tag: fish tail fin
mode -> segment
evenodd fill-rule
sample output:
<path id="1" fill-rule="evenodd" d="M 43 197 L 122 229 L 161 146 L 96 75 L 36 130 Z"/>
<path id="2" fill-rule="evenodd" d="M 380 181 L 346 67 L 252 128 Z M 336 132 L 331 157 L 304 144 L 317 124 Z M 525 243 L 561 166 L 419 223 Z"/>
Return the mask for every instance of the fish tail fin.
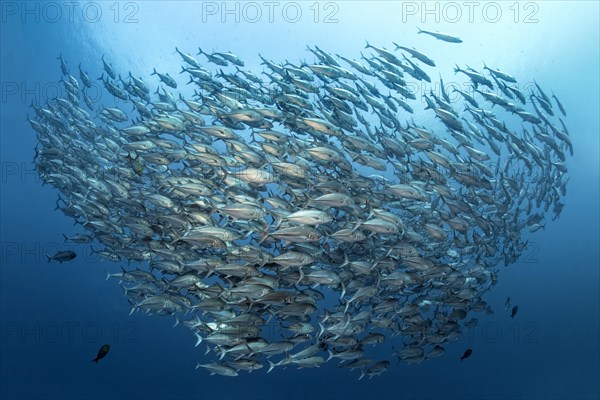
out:
<path id="1" fill-rule="evenodd" d="M 178 234 L 174 231 L 173 232 L 173 236 L 175 237 L 174 240 L 172 240 L 170 244 L 173 244 L 178 242 L 181 241 L 182 236 Z"/>
<path id="2" fill-rule="evenodd" d="M 424 33 L 426 32 L 419 27 L 417 27 L 418 31 L 417 33 L 419 34 Z"/>
<path id="3" fill-rule="evenodd" d="M 334 358 L 334 355 L 330 349 L 327 350 L 327 351 L 329 355 L 329 356 L 326 360 L 325 362 L 327 362 L 333 358 Z"/>
<path id="4" fill-rule="evenodd" d="M 97 357 L 91 360 L 91 361 L 96 363 L 97 364 L 99 359 Z"/>
<path id="5" fill-rule="evenodd" d="M 39 151 L 36 144 L 36 147 L 34 147 L 35 156 L 34 157 L 32 163 L 35 163 L 39 155 Z M 55 210 L 59 209 L 58 208 L 58 199 L 57 201 Z M 29 117 L 27 117 L 27 120 L 29 120 Z"/>
<path id="6" fill-rule="evenodd" d="M 218 350 L 219 348 L 220 353 L 219 360 L 223 359 L 224 357 L 227 353 L 227 351 L 221 346 L 217 345 Z"/>
<path id="7" fill-rule="evenodd" d="M 150 74 L 152 75 L 157 75 L 157 72 L 155 68 L 153 68 L 153 73 Z"/>
<path id="8" fill-rule="evenodd" d="M 69 238 L 63 233 L 62 235 L 64 238 L 64 243 L 65 243 L 67 242 Z M 57 207 L 58 209 L 58 206 Z"/>
<path id="9" fill-rule="evenodd" d="M 198 47 L 198 51 L 197 55 L 200 55 L 204 53 L 200 47 Z"/>
<path id="10" fill-rule="evenodd" d="M 263 243 L 269 236 L 269 233 L 266 231 L 264 231 L 260 233 L 260 237 L 258 243 L 259 244 Z"/>
<path id="11" fill-rule="evenodd" d="M 225 289 L 217 282 L 214 284 L 218 287 L 219 291 L 218 297 L 220 297 L 227 293 L 225 293 Z"/>
<path id="12" fill-rule="evenodd" d="M 364 42 L 366 42 L 365 49 L 371 47 L 371 46 L 367 40 Z"/>
<path id="13" fill-rule="evenodd" d="M 455 65 L 454 72 L 457 73 L 461 71 L 460 67 L 456 64 Z"/>
<path id="14" fill-rule="evenodd" d="M 358 220 L 356 225 L 353 229 L 352 227 L 351 233 L 355 232 L 362 224 L 364 222 L 360 220 Z"/>
<path id="15" fill-rule="evenodd" d="M 344 252 L 344 260 L 343 264 L 340 265 L 340 268 L 342 268 L 349 264 L 349 260 L 346 252 L 344 250 L 343 254 Z"/>
<path id="16" fill-rule="evenodd" d="M 369 271 L 371 271 L 376 268 L 379 263 L 380 263 L 381 259 L 377 259 L 369 269 Z M 391 248 L 389 252 L 388 250 L 388 253 L 385 258 L 391 253 L 392 249 Z M 380 281 L 381 277 L 379 277 L 378 284 Z"/>
<path id="17" fill-rule="evenodd" d="M 196 335 L 197 340 L 195 345 L 193 346 L 196 347 L 201 343 L 202 343 L 203 338 L 196 332 L 194 332 L 195 337 Z"/>
<path id="18" fill-rule="evenodd" d="M 320 329 L 318 334 L 317 337 L 318 338 L 322 336 L 325 331 L 325 327 L 323 326 L 321 322 L 318 322 L 319 328 Z"/>
<path id="19" fill-rule="evenodd" d="M 305 276 L 304 271 L 303 273 L 302 267 L 297 268 L 299 269 L 299 278 L 297 282 L 296 281 L 295 286 L 299 285 L 302 280 Z"/>
<path id="20" fill-rule="evenodd" d="M 48 262 L 51 262 L 51 258 L 47 253 L 46 255 L 48 259 Z"/>
<path id="21" fill-rule="evenodd" d="M 267 360 L 269 364 L 269 368 L 267 372 L 268 373 L 272 371 L 275 367 L 276 366 L 272 361 L 268 360 Z"/>

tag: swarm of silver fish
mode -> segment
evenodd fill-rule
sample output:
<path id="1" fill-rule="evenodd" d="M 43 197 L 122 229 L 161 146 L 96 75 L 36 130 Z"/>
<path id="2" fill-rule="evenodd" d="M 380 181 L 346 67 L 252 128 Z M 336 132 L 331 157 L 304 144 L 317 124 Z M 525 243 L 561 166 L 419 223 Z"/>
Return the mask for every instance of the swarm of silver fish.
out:
<path id="1" fill-rule="evenodd" d="M 566 110 L 533 82 L 527 90 L 507 73 L 485 66 L 480 70 L 456 66 L 455 73 L 470 84 L 449 91 L 440 80 L 429 93 L 415 95 L 414 85 L 432 81 L 424 69 L 436 66 L 433 60 L 416 49 L 398 45 L 394 51 L 369 45 L 359 61 L 312 48 L 313 64 L 277 63 L 263 58 L 262 78 L 247 69 L 235 54 L 198 52 L 208 59 L 204 67 L 196 58 L 177 49 L 184 62 L 180 76 L 190 77 L 186 87 L 167 73 L 153 71 L 161 86 L 152 94 L 149 84 L 129 73 L 119 75 L 103 56 L 101 84 L 112 96 L 102 96 L 103 105 L 93 104 L 86 90 L 95 84 L 79 65 L 79 80 L 60 57 L 65 95 L 33 107 L 36 117 L 29 121 L 38 136 L 35 162 L 41 178 L 60 191 L 57 207 L 88 231 L 67 239 L 75 243 L 91 243 L 102 257 L 127 265 L 111 276 L 118 278 L 134 311 L 175 317 L 175 324 L 188 327 L 211 356 L 197 352 L 198 366 L 225 377 L 260 368 L 316 367 L 331 359 L 370 378 L 385 371 L 391 362 L 368 358 L 367 349 L 396 335 L 393 357 L 412 363 L 442 355 L 446 344 L 459 338 L 463 329 L 477 324 L 475 313 L 492 311 L 482 297 L 497 280 L 498 267 L 516 262 L 527 244 L 521 233 L 544 228 L 546 217 L 558 218 L 568 182 L 565 151 L 573 152 L 568 132 L 560 117 Z M 410 118 L 415 108 L 428 125 L 424 126 Z"/>

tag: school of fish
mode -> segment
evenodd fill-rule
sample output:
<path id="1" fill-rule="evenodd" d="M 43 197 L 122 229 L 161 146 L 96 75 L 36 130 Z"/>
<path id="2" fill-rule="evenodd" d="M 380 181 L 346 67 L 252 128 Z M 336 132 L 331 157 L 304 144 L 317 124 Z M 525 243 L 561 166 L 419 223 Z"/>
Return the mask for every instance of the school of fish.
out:
<path id="1" fill-rule="evenodd" d="M 560 216 L 568 182 L 566 156 L 573 152 L 562 103 L 533 82 L 526 86 L 498 68 L 455 66 L 456 79 L 465 79 L 465 86 L 446 87 L 442 81 L 432 83 L 429 93 L 415 93 L 411 84 L 429 82 L 434 60 L 414 48 L 394 43 L 394 51 L 368 43 L 357 60 L 309 46 L 312 63 L 278 62 L 262 58 L 262 75 L 246 69 L 243 61 L 232 53 L 199 51 L 197 58 L 176 48 L 187 84 L 159 68 L 153 70 L 154 82 L 146 82 L 129 71 L 117 71 L 105 57 L 101 57 L 103 97 L 95 105 L 87 91 L 95 84 L 81 64 L 77 70 L 60 57 L 64 95 L 33 106 L 34 116 L 28 119 L 37 136 L 34 162 L 43 182 L 58 189 L 57 209 L 73 219 L 85 232 L 64 239 L 70 243 L 91 244 L 96 253 L 124 266 L 107 276 L 118 279 L 134 312 L 173 317 L 175 325 L 187 327 L 195 337 L 197 365 L 212 374 L 235 376 L 243 371 L 317 367 L 330 360 L 370 378 L 387 370 L 391 361 L 369 358 L 369 347 L 388 341 L 395 345 L 391 358 L 415 363 L 445 354 L 445 345 L 460 338 L 463 329 L 477 325 L 476 313 L 493 312 L 482 296 L 497 282 L 499 267 L 517 262 L 528 242 L 522 237 L 545 227 L 546 219 Z M 455 44 L 462 41 L 450 35 L 422 31 L 441 40 Z M 61 252 L 51 259 L 61 262 L 74 259 L 75 253 Z"/>

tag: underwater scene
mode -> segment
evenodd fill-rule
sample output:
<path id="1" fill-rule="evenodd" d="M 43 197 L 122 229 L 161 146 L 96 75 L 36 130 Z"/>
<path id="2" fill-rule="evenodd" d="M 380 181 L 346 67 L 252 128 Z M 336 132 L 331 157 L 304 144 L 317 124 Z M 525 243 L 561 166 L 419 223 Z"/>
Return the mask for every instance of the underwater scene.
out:
<path id="1" fill-rule="evenodd" d="M 440 2 L 434 1 L 158 1 L 135 2 L 1 2 L 1 139 L 0 398 L 13 399 L 597 399 L 600 395 L 600 234 L 600 3 L 591 1 Z"/>

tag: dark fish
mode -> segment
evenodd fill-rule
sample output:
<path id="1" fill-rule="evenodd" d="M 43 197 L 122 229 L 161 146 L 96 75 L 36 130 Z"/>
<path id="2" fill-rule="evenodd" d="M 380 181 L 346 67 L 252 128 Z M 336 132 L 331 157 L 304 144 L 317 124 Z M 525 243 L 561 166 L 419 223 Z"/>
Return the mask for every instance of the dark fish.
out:
<path id="1" fill-rule="evenodd" d="M 106 344 L 102 345 L 97 354 L 96 358 L 91 361 L 94 362 L 98 363 L 99 360 L 105 357 L 108 353 L 110 349 L 110 345 Z"/>
<path id="2" fill-rule="evenodd" d="M 511 314 L 511 318 L 514 318 L 514 315 L 515 317 L 518 311 L 519 307 L 515 305 L 512 309 Z"/>
<path id="3" fill-rule="evenodd" d="M 58 251 L 55 255 L 51 256 L 47 254 L 48 262 L 53 261 L 57 261 L 60 263 L 73 260 L 75 258 L 76 258 L 77 254 L 72 251 Z"/>
<path id="4" fill-rule="evenodd" d="M 461 362 L 462 361 L 467 358 L 471 356 L 472 352 L 472 349 L 467 349 L 464 353 L 460 358 Z"/>
<path id="5" fill-rule="evenodd" d="M 62 57 L 62 54 L 61 53 L 57 59 L 60 60 L 61 70 L 63 74 L 64 75 L 68 75 L 68 69 L 65 62 Z"/>

